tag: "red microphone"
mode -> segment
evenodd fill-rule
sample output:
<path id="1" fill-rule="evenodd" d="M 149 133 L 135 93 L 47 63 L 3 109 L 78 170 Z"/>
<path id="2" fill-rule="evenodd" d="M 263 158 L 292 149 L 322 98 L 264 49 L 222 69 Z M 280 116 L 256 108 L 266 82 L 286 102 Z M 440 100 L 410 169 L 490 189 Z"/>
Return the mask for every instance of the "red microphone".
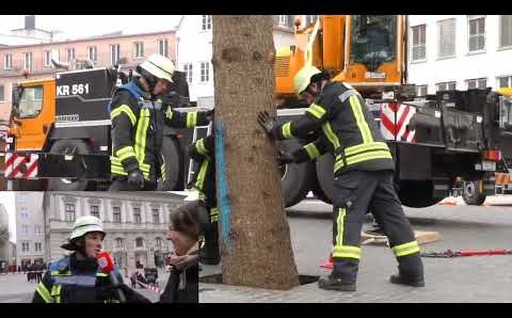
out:
<path id="1" fill-rule="evenodd" d="M 97 254 L 98 265 L 102 273 L 108 274 L 112 284 L 118 292 L 119 299 L 121 303 L 126 303 L 126 297 L 123 291 L 120 287 L 120 284 L 114 271 L 115 267 L 114 263 L 110 254 L 107 251 L 103 250 Z"/>

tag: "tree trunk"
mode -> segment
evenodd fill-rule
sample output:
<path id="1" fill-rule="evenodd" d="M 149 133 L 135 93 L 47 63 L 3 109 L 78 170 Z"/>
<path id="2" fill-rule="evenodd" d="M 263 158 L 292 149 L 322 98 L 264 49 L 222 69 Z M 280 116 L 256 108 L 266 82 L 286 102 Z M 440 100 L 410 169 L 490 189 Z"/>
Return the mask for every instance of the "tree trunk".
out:
<path id="1" fill-rule="evenodd" d="M 272 16 L 218 16 L 214 15 L 212 23 L 213 31 L 213 57 L 215 96 L 215 115 L 217 190 L 220 213 L 220 224 L 219 228 L 223 278 L 225 284 L 240 285 L 273 289 L 289 289 L 298 285 L 298 276 L 291 245 L 290 233 L 284 209 L 279 170 L 275 160 L 275 150 L 273 141 L 267 136 L 257 122 L 257 115 L 260 110 L 266 109 L 275 114 L 275 107 L 272 99 L 275 83 L 273 66 L 275 54 L 272 32 Z"/>

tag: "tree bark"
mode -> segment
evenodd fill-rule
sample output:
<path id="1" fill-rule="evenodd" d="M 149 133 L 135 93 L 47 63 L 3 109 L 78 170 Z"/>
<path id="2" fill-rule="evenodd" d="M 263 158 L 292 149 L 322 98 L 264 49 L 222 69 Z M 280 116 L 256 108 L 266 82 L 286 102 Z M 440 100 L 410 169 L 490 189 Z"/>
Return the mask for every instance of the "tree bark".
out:
<path id="1" fill-rule="evenodd" d="M 265 108 L 275 115 L 276 110 L 272 100 L 275 83 L 273 64 L 275 57 L 271 16 L 214 16 L 212 21 L 213 33 L 213 59 L 215 95 L 215 113 L 217 192 L 220 220 L 219 225 L 223 280 L 224 284 L 258 287 L 272 289 L 289 289 L 298 285 L 298 276 L 292 249 L 289 229 L 284 208 L 279 171 L 275 159 L 275 150 L 274 143 L 257 123 L 257 113 Z"/>

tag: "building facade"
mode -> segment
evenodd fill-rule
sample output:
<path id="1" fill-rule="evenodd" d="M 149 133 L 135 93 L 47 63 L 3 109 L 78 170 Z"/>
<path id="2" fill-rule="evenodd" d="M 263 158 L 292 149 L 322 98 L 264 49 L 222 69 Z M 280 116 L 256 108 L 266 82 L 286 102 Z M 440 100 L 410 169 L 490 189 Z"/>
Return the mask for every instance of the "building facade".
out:
<path id="1" fill-rule="evenodd" d="M 10 237 L 9 228 L 9 216 L 3 204 L 0 203 L 0 261 L 10 262 L 10 244 L 9 235 Z M 1 273 L 1 267 L 0 270 Z"/>
<path id="2" fill-rule="evenodd" d="M 175 30 L 167 30 L 167 31 L 139 34 L 124 35 L 120 33 L 61 42 L 48 42 L 36 44 L 0 47 L 0 120 L 8 118 L 11 107 L 11 96 L 12 84 L 24 79 L 21 72 L 27 69 L 30 73 L 29 78 L 35 79 L 49 77 L 59 70 L 54 67 L 51 61 L 52 57 L 57 60 L 68 63 L 76 68 L 80 68 L 87 60 L 91 60 L 95 67 L 109 67 L 120 61 L 123 69 L 133 69 L 146 58 L 153 53 L 158 53 L 176 61 Z"/>
<path id="3" fill-rule="evenodd" d="M 45 238 L 44 234 L 43 201 L 43 192 L 15 192 L 16 227 L 16 240 L 17 244 L 16 253 L 16 265 L 24 268 L 30 264 L 41 264 L 45 263 Z"/>
<path id="4" fill-rule="evenodd" d="M 54 191 L 45 193 L 44 213 L 45 235 L 47 244 L 46 255 L 47 262 L 54 262 L 65 255 L 66 251 L 60 247 L 69 237 L 75 219 L 81 216 L 92 215 L 99 217 L 103 222 L 106 233 L 103 248 L 111 252 L 116 263 L 121 269 L 125 275 L 135 270 L 137 263 L 147 267 L 163 266 L 163 257 L 172 250 L 172 245 L 166 240 L 166 236 L 170 214 L 175 208 L 183 203 L 183 198 L 166 192 L 62 192 Z"/>
<path id="5" fill-rule="evenodd" d="M 213 47 L 212 44 L 212 15 L 187 15 L 182 17 L 177 29 L 176 46 L 178 69 L 187 73 L 187 77 L 190 93 L 190 100 L 197 103 L 200 107 L 212 108 L 214 102 L 213 98 L 214 94 L 213 67 L 211 63 Z M 284 46 L 293 45 L 295 41 L 293 30 L 293 15 L 275 15 L 273 33 L 275 47 L 278 48 Z"/>
<path id="6" fill-rule="evenodd" d="M 512 15 L 408 15 L 409 28 L 408 37 L 409 48 L 408 69 L 408 82 L 418 85 L 418 95 L 433 94 L 438 90 L 453 89 L 461 90 L 490 87 L 494 89 L 512 86 L 512 22 Z"/>

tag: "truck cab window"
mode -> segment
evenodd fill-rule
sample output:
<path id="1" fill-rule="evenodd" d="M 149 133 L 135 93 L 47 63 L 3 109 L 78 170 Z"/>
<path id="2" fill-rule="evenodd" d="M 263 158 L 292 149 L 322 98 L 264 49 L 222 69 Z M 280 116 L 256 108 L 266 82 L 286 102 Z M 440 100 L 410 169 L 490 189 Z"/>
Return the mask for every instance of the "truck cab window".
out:
<path id="1" fill-rule="evenodd" d="M 38 86 L 34 87 L 26 87 L 23 91 L 20 100 L 19 105 L 18 118 L 28 118 L 37 116 L 40 112 L 42 108 L 43 100 L 43 90 L 42 86 Z"/>
<path id="2" fill-rule="evenodd" d="M 352 22 L 351 47 L 350 57 L 351 63 L 361 63 L 370 66 L 369 69 L 375 69 L 383 63 L 392 61 L 396 59 L 397 51 L 396 45 L 397 27 L 397 16 L 379 15 L 372 16 L 364 15 L 352 15 Z"/>

